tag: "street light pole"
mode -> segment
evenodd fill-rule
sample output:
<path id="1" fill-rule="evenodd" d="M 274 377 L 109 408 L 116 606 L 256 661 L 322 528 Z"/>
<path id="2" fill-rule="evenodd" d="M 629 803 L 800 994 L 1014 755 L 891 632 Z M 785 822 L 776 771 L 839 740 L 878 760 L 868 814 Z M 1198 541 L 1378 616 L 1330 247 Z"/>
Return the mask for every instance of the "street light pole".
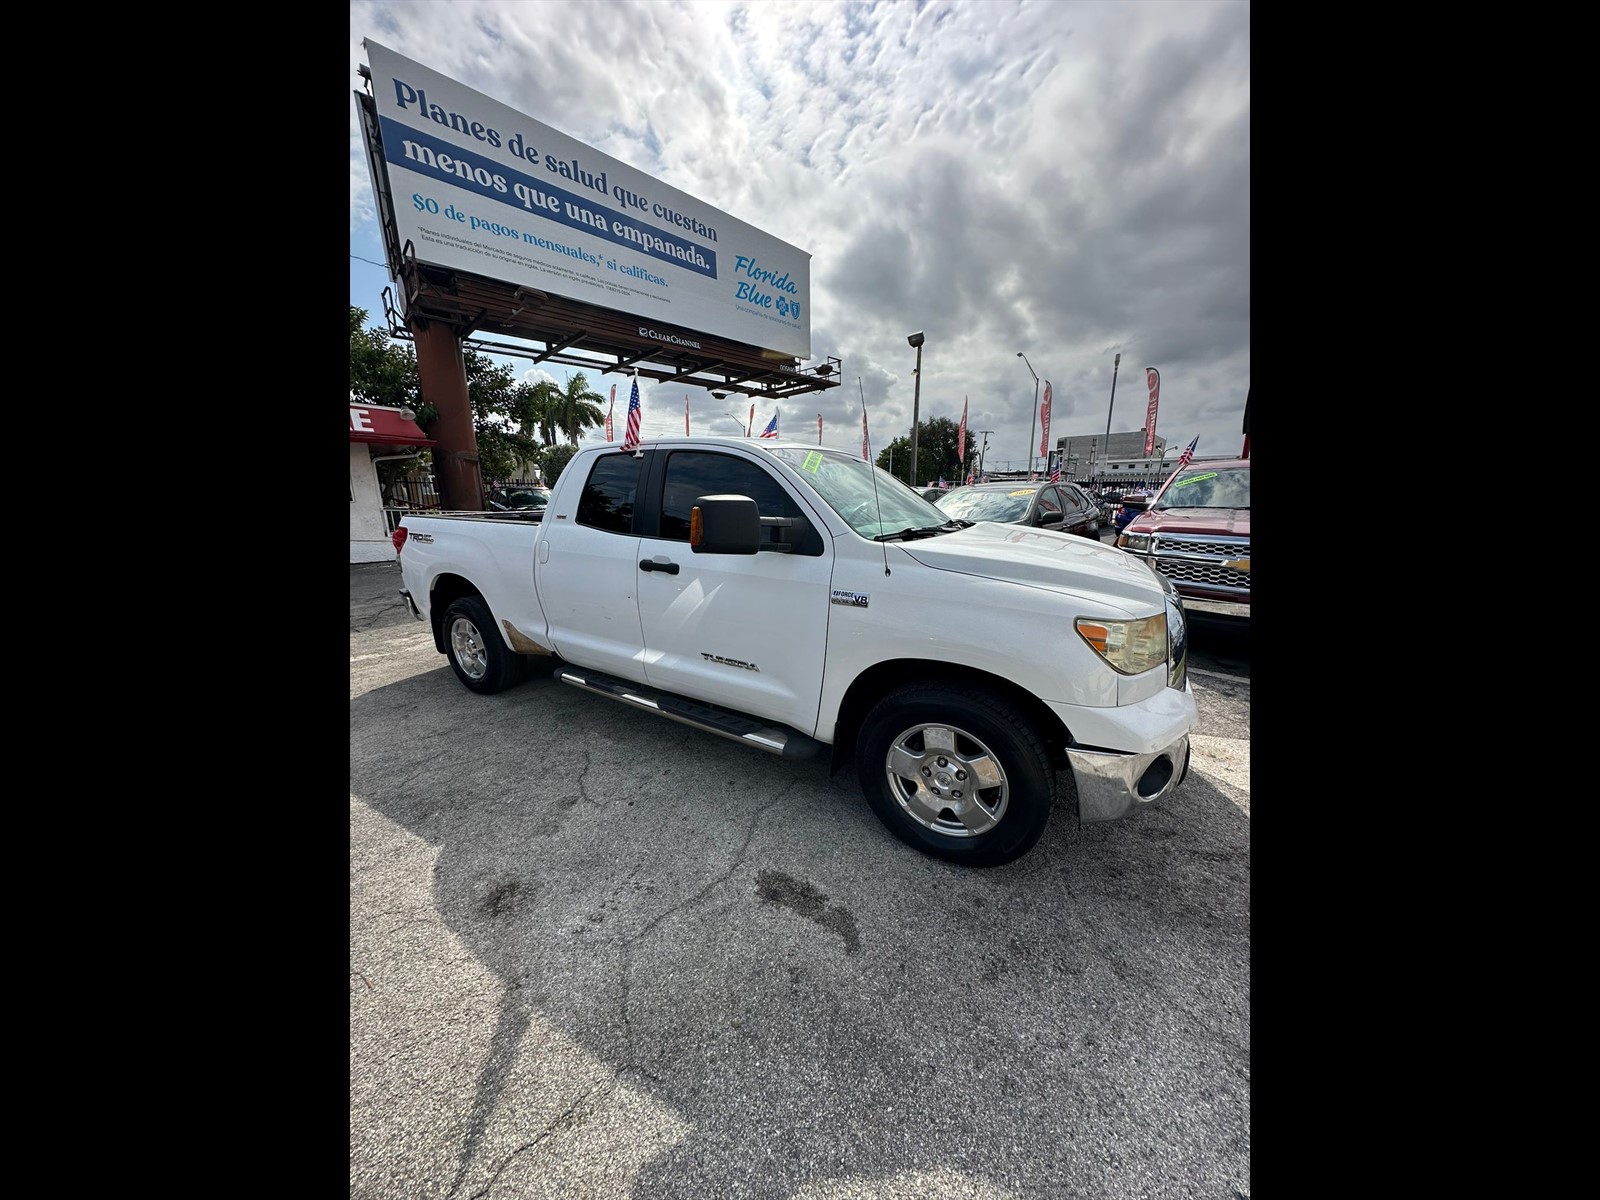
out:
<path id="1" fill-rule="evenodd" d="M 919 477 L 917 473 L 920 393 L 920 366 L 925 335 L 922 330 L 908 336 L 908 344 L 917 350 L 916 360 L 912 433 L 910 480 L 913 487 L 917 486 L 916 481 Z"/>
<path id="2" fill-rule="evenodd" d="M 974 435 L 982 435 L 983 439 L 978 458 L 977 482 L 983 482 L 988 440 L 988 436 L 994 430 L 974 430 Z"/>
<path id="3" fill-rule="evenodd" d="M 1115 355 L 1113 379 L 1106 429 L 1104 453 L 1104 469 L 1110 471 L 1109 441 L 1117 375 L 1117 371 L 1120 365 L 1120 352 Z"/>
<path id="4" fill-rule="evenodd" d="M 1029 451 L 1027 473 L 1031 481 L 1033 473 L 1033 456 L 1032 439 L 1037 418 L 1039 378 L 1034 371 L 1024 353 L 1019 351 L 1016 356 L 1023 358 L 1025 365 L 1034 379 L 1035 385 L 1035 401 L 1030 421 Z"/>

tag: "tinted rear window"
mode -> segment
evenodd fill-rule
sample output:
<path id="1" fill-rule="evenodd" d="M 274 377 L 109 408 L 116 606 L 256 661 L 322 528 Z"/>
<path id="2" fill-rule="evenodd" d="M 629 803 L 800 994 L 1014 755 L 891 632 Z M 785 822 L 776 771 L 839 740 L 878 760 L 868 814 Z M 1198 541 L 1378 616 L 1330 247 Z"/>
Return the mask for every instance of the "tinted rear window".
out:
<path id="1" fill-rule="evenodd" d="M 582 491 L 577 512 L 577 524 L 624 534 L 632 533 L 636 497 L 643 460 L 629 452 L 598 457 Z"/>

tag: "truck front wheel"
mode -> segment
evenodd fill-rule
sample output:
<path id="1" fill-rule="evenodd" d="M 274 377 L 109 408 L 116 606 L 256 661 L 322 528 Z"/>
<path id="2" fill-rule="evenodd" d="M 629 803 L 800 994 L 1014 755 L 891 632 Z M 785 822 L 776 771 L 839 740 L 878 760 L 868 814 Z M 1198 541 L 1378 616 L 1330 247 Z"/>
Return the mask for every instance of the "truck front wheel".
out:
<path id="1" fill-rule="evenodd" d="M 997 696 L 979 689 L 909 684 L 886 695 L 869 712 L 858 737 L 856 763 L 860 784 L 873 811 L 899 839 L 927 854 L 962 865 L 985 867 L 1009 862 L 1030 850 L 1044 832 L 1054 799 L 1055 773 L 1042 740 L 1028 722 Z"/>
<path id="2" fill-rule="evenodd" d="M 521 679 L 524 673 L 519 656 L 508 650 L 496 631 L 492 616 L 483 601 L 475 596 L 463 596 L 452 602 L 444 614 L 444 628 L 448 659 L 457 677 L 468 689 L 481 694 L 492 694 L 500 691 Z"/>

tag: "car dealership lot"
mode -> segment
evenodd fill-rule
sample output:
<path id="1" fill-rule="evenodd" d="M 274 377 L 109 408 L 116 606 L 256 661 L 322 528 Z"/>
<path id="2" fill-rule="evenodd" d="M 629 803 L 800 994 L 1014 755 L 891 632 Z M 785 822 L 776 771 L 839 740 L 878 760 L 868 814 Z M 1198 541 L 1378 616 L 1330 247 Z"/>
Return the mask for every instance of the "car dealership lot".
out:
<path id="1" fill-rule="evenodd" d="M 1249 1195 L 1249 680 L 1232 661 L 1193 677 L 1201 718 L 1190 778 L 1176 796 L 1117 823 L 1079 827 L 1063 804 L 1034 852 L 1001 869 L 968 871 L 919 855 L 894 839 L 865 806 L 849 768 L 830 779 L 825 761 L 785 762 L 554 682 L 547 671 L 497 697 L 467 693 L 400 602 L 395 564 L 351 565 L 350 1187 L 352 1196 L 920 1197 Z"/>

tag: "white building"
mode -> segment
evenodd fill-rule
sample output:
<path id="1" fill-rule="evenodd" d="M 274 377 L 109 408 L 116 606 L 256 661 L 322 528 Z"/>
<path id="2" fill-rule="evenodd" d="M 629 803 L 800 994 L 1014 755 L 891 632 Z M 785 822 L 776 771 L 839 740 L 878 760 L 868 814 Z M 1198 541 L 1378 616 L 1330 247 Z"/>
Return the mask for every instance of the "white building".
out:
<path id="1" fill-rule="evenodd" d="M 434 444 L 415 423 L 414 413 L 407 409 L 361 404 L 351 401 L 350 406 L 350 563 L 394 561 L 397 557 L 384 511 L 384 500 L 381 494 L 377 464 L 387 459 L 413 458 Z"/>

